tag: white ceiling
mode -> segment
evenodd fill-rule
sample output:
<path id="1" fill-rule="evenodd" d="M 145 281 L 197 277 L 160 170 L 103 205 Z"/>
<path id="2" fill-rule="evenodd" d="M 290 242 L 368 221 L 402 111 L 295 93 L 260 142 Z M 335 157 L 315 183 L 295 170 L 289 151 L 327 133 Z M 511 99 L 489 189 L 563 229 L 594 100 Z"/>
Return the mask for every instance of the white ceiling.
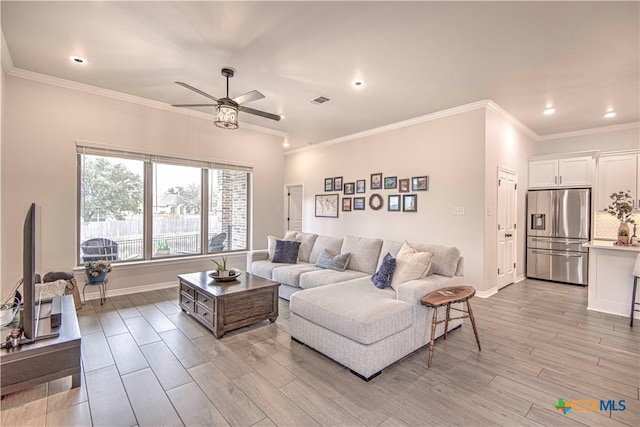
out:
<path id="1" fill-rule="evenodd" d="M 14 67 L 167 103 L 208 103 L 207 99 L 173 83 L 180 80 L 218 97 L 225 95 L 225 81 L 219 69 L 231 65 L 237 74 L 230 82 L 231 98 L 257 88 L 267 97 L 246 106 L 287 116 L 281 123 L 241 113 L 240 121 L 286 132 L 292 148 L 324 141 L 490 98 L 540 136 L 639 121 L 640 2 L 153 2 L 116 2 L 102 1 L 70 2 L 1 1 L 2 28 Z M 67 59 L 68 54 L 84 55 L 89 63 L 79 67 Z M 543 116 L 542 111 L 549 102 L 558 110 L 554 116 Z M 356 77 L 366 80 L 366 88 L 356 90 L 351 84 Z M 309 100 L 321 95 L 332 100 L 322 105 L 311 104 Z M 614 119 L 602 118 L 608 107 L 618 112 Z"/>

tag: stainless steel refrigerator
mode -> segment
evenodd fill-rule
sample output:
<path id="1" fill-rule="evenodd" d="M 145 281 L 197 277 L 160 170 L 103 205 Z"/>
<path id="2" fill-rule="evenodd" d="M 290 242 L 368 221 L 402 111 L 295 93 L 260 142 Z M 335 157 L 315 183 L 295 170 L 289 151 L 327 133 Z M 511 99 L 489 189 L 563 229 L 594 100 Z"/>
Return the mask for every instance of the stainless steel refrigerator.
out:
<path id="1" fill-rule="evenodd" d="M 532 190 L 527 193 L 527 277 L 579 285 L 587 285 L 588 263 L 588 250 L 582 245 L 590 240 L 590 233 L 591 189 L 560 189 L 556 190 Z"/>

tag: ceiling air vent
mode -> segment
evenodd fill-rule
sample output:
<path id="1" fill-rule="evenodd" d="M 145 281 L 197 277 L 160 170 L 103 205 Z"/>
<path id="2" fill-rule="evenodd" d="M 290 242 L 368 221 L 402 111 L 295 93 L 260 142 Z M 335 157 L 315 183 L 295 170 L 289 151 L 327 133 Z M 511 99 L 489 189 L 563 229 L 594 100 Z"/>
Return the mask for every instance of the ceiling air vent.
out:
<path id="1" fill-rule="evenodd" d="M 330 99 L 323 96 L 320 96 L 309 101 L 311 102 L 311 103 L 319 105 L 329 101 Z"/>

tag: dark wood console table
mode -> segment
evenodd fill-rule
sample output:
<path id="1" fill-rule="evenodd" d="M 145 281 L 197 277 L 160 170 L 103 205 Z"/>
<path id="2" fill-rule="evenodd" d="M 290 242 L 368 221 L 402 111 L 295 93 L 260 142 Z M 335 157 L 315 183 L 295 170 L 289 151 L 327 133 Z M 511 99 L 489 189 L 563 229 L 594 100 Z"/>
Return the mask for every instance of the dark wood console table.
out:
<path id="1" fill-rule="evenodd" d="M 211 271 L 178 275 L 180 286 L 180 305 L 183 310 L 191 315 L 198 321 L 212 331 L 216 338 L 222 338 L 226 332 L 268 319 L 274 323 L 278 316 L 278 291 L 279 283 L 247 273 L 241 274 L 236 280 L 229 282 L 216 282 L 208 275 Z"/>
<path id="2" fill-rule="evenodd" d="M 72 388 L 79 387 L 81 379 L 81 335 L 72 295 L 64 295 L 62 299 L 62 321 L 60 327 L 51 329 L 49 318 L 39 319 L 38 336 L 52 332 L 59 332 L 59 337 L 40 340 L 11 349 L 0 349 L 0 386 L 2 395 L 4 395 L 56 379 L 72 375 Z M 8 332 L 3 329 L 3 341 Z"/>

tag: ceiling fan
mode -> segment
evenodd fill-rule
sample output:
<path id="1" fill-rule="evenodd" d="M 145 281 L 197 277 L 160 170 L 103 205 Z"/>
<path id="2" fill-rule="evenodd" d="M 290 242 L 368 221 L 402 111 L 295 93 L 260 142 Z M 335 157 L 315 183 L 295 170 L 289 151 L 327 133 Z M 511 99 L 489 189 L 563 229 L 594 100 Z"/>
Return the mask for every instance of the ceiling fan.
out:
<path id="1" fill-rule="evenodd" d="M 251 91 L 231 99 L 229 96 L 229 78 L 234 77 L 234 70 L 229 68 L 222 68 L 221 73 L 227 80 L 226 89 L 226 97 L 219 99 L 186 83 L 176 81 L 175 83 L 212 100 L 217 104 L 171 104 L 175 107 L 216 107 L 217 111 L 215 125 L 225 129 L 238 129 L 238 111 L 240 111 L 277 121 L 281 119 L 282 116 L 242 106 L 242 104 L 258 100 L 264 98 L 263 94 L 256 90 Z"/>

